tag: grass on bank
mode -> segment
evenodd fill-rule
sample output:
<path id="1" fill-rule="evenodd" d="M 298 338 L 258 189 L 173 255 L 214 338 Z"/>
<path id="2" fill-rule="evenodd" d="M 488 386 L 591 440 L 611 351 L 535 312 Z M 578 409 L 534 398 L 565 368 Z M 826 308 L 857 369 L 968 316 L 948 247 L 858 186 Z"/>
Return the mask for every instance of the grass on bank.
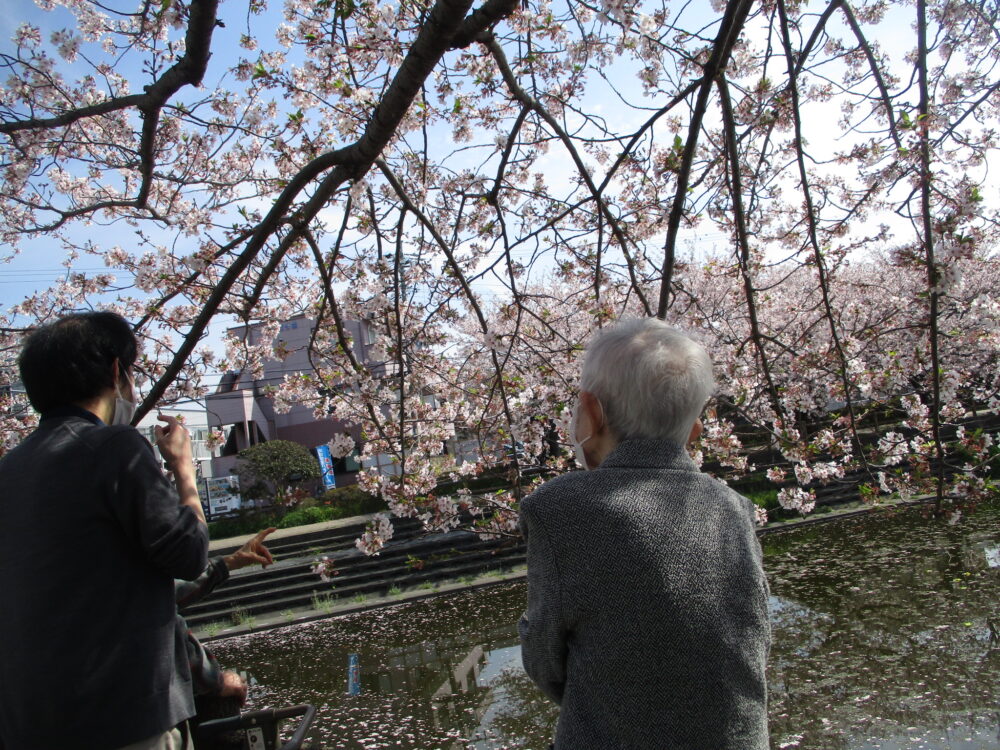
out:
<path id="1" fill-rule="evenodd" d="M 331 489 L 317 497 L 307 497 L 296 504 L 293 508 L 271 507 L 264 509 L 242 511 L 239 515 L 213 521 L 208 524 L 211 539 L 220 539 L 251 534 L 269 526 L 274 526 L 281 529 L 364 515 L 389 510 L 385 500 L 363 491 L 355 485 Z M 463 487 L 477 493 L 509 489 L 505 471 L 498 470 L 482 476 L 457 482 L 442 483 L 435 491 L 439 494 L 447 494 Z"/>
<path id="2" fill-rule="evenodd" d="M 208 524 L 211 539 L 220 539 L 254 533 L 269 526 L 287 528 L 362 515 L 387 510 L 385 501 L 354 486 L 330 489 L 317 498 L 306 498 L 299 502 L 294 509 L 272 508 L 264 510 L 247 510 L 234 517 L 213 521 Z"/>
<path id="3" fill-rule="evenodd" d="M 320 611 L 326 614 L 330 614 L 337 605 L 339 601 L 338 598 L 330 594 L 313 594 L 312 599 L 312 605 L 314 610 Z"/>

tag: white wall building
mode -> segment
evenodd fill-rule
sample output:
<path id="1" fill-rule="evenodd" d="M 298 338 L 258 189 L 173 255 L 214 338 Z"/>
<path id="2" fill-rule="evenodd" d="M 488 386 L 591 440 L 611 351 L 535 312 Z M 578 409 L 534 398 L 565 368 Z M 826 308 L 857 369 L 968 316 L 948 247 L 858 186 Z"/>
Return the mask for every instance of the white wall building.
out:
<path id="1" fill-rule="evenodd" d="M 215 476 L 212 465 L 213 454 L 207 447 L 207 440 L 210 429 L 208 419 L 208 414 L 203 403 L 195 401 L 189 401 L 167 406 L 158 410 L 153 410 L 144 417 L 136 427 L 155 447 L 154 426 L 164 424 L 156 418 L 159 413 L 180 418 L 191 434 L 192 452 L 196 465 L 198 481 Z"/>

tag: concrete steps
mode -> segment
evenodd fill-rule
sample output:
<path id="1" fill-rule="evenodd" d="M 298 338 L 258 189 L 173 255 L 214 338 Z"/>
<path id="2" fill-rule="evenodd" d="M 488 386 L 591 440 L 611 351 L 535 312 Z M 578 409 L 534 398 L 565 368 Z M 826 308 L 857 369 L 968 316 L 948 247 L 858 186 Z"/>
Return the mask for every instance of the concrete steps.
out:
<path id="1" fill-rule="evenodd" d="M 364 530 L 364 522 L 284 538 L 268 544 L 277 562 L 266 569 L 252 568 L 236 572 L 207 599 L 185 608 L 182 612 L 191 627 L 201 632 L 252 622 L 259 617 L 283 613 L 290 618 L 315 611 L 331 610 L 338 604 L 346 601 L 363 602 L 370 597 L 420 589 L 432 590 L 443 581 L 474 578 L 486 574 L 500 575 L 526 563 L 523 542 L 484 540 L 471 532 L 457 531 L 441 534 L 425 534 L 418 521 L 398 519 L 394 536 L 378 556 L 369 557 L 356 550 L 353 543 Z M 310 568 L 323 555 L 335 562 L 338 573 L 331 581 L 322 581 Z M 226 554 L 239 545 L 215 547 L 212 554 Z"/>
<path id="2" fill-rule="evenodd" d="M 257 568 L 238 571 L 206 600 L 183 610 L 191 626 L 205 638 L 308 620 L 430 595 L 439 590 L 457 590 L 466 585 L 479 586 L 522 576 L 526 551 L 521 541 L 485 541 L 469 531 L 427 535 L 415 519 L 394 519 L 394 537 L 378 556 L 366 557 L 353 546 L 370 517 L 361 517 L 300 529 L 281 530 L 267 541 L 276 563 L 264 571 Z M 816 487 L 817 503 L 826 515 L 773 523 L 761 533 L 775 532 L 801 525 L 868 511 L 856 506 L 859 499 L 857 485 L 866 478 L 860 471 L 828 485 Z M 981 428 L 990 433 L 1000 432 L 1000 415 L 988 414 L 963 421 L 968 429 Z M 322 555 L 333 559 L 340 574 L 325 583 L 310 568 Z M 212 555 L 226 554 L 241 546 L 243 539 L 213 545 Z M 776 454 L 769 458 L 788 467 Z M 754 463 L 765 456 L 766 451 L 754 456 Z"/>
<path id="3" fill-rule="evenodd" d="M 295 529 L 281 530 L 267 540 L 267 544 L 276 562 L 310 556 L 326 554 L 334 550 L 346 550 L 353 547 L 356 539 L 363 534 L 369 516 L 363 516 L 356 519 L 345 519 L 345 523 L 332 527 L 326 527 L 315 530 L 299 531 Z M 398 542 L 417 538 L 425 535 L 421 523 L 415 519 L 394 519 L 393 523 L 395 531 L 393 541 Z M 242 538 L 220 546 L 213 545 L 212 554 L 227 554 L 237 549 L 242 543 Z M 285 536 L 278 536 L 285 530 Z"/>

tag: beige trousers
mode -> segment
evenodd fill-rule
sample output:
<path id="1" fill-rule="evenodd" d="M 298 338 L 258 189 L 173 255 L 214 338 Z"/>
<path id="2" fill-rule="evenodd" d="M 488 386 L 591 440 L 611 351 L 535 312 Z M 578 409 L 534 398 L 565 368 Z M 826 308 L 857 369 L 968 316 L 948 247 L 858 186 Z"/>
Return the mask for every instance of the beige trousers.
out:
<path id="1" fill-rule="evenodd" d="M 187 722 L 165 733 L 119 748 L 119 750 L 195 750 L 190 734 Z"/>

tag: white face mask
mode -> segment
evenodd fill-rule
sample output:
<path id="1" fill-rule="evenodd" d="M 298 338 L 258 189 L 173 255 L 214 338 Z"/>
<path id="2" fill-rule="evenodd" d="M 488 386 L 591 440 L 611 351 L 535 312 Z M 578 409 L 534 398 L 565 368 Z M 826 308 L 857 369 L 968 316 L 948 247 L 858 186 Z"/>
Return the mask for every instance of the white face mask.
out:
<path id="1" fill-rule="evenodd" d="M 581 440 L 576 439 L 577 422 L 580 409 L 580 405 L 578 403 L 573 412 L 569 428 L 570 436 L 574 449 L 575 458 L 579 466 L 586 470 L 590 470 L 583 447 L 583 445 L 586 441 L 591 439 L 592 435 L 589 435 Z"/>
<path id="2" fill-rule="evenodd" d="M 137 408 L 136 402 L 124 398 L 121 392 L 121 383 L 118 384 L 114 412 L 110 424 L 113 425 L 130 425 Z M 123 372 L 123 377 L 127 378 Z"/>

